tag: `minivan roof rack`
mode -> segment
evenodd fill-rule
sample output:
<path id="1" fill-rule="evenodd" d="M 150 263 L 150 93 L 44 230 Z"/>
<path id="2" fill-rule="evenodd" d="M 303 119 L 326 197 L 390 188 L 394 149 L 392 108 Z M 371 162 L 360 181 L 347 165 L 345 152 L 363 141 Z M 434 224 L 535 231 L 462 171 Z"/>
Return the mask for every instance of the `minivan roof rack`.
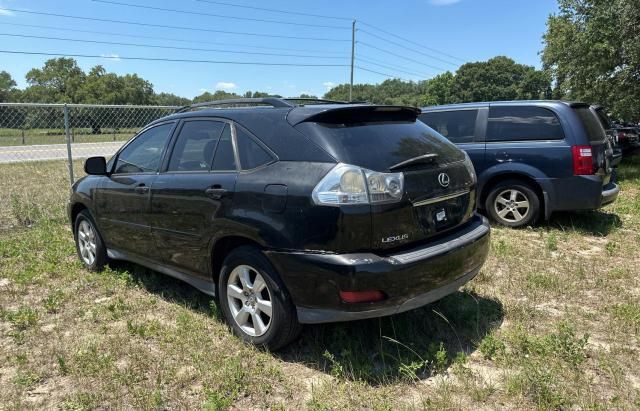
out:
<path id="1" fill-rule="evenodd" d="M 244 98 L 217 100 L 193 104 L 181 108 L 175 113 L 181 113 L 201 108 L 221 106 L 271 106 L 275 108 L 290 108 L 310 104 L 360 104 L 365 103 L 359 101 L 349 102 L 323 99 L 313 98 L 288 98 L 267 97 L 263 98 Z"/>

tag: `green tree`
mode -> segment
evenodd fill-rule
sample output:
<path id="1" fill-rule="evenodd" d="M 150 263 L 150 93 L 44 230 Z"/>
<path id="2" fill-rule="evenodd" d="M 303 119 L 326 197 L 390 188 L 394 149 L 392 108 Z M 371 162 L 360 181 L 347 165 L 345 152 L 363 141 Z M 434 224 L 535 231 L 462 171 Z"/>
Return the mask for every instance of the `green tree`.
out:
<path id="1" fill-rule="evenodd" d="M 8 72 L 4 71 L 0 71 L 0 102 L 7 102 L 12 101 L 12 98 L 17 89 L 16 88 L 16 83 Z"/>
<path id="2" fill-rule="evenodd" d="M 155 94 L 153 100 L 154 100 L 153 104 L 157 105 L 166 106 L 185 106 L 191 104 L 191 100 L 187 98 L 181 97 L 171 93 L 161 92 L 163 93 Z"/>
<path id="3" fill-rule="evenodd" d="M 218 100 L 239 98 L 242 97 L 234 93 L 229 93 L 225 91 L 221 90 L 216 90 L 213 94 L 207 91 L 198 96 L 193 99 L 193 103 L 205 102 Z"/>
<path id="4" fill-rule="evenodd" d="M 452 93 L 455 77 L 453 73 L 448 71 L 438 75 L 424 82 L 425 89 L 423 94 L 422 105 L 439 105 L 452 103 L 456 102 Z"/>
<path id="5" fill-rule="evenodd" d="M 65 57 L 47 60 L 41 69 L 33 69 L 28 72 L 26 76 L 26 80 L 29 85 L 23 94 L 23 98 L 33 102 L 56 103 L 79 103 L 81 98 L 81 89 L 85 80 L 85 74 L 74 59 Z"/>
<path id="6" fill-rule="evenodd" d="M 616 116 L 631 121 L 640 121 L 640 29 L 640 0 L 559 0 L 559 12 L 548 19 L 542 56 L 543 63 L 555 82 L 554 96 L 603 104 Z"/>
<path id="7" fill-rule="evenodd" d="M 466 63 L 457 70 L 452 87 L 453 100 L 457 102 L 466 102 L 489 101 L 542 98 L 549 87 L 549 81 L 545 78 L 543 73 L 538 74 L 534 67 L 519 64 L 506 56 L 497 56 L 485 62 Z"/>

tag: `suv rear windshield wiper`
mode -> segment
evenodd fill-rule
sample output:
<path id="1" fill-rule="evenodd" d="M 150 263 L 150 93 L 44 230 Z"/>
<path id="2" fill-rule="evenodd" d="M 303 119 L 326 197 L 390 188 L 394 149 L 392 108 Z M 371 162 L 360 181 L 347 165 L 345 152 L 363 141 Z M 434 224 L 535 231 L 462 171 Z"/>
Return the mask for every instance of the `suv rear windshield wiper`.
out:
<path id="1" fill-rule="evenodd" d="M 389 167 L 389 171 L 397 170 L 408 167 L 412 165 L 421 164 L 429 164 L 435 162 L 438 156 L 439 155 L 435 153 L 430 153 L 432 154 L 427 154 L 412 158 L 401 162 L 396 164 Z"/>

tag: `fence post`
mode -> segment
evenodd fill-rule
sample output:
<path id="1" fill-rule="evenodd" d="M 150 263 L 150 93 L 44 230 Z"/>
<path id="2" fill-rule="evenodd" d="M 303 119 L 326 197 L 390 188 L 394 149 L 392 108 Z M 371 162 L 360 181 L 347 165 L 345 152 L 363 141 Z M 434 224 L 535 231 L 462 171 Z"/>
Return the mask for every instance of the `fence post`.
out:
<path id="1" fill-rule="evenodd" d="M 69 117 L 69 112 L 67 104 L 64 104 L 64 123 L 65 129 L 67 150 L 68 162 L 68 167 L 70 183 L 71 187 L 74 183 L 73 160 L 72 156 L 71 145 L 71 137 Z"/>

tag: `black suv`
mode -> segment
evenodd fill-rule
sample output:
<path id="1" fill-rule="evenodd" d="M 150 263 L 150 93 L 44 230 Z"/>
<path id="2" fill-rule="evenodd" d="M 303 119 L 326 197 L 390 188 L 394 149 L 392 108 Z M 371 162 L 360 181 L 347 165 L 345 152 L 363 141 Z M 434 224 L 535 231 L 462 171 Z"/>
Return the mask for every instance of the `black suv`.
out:
<path id="1" fill-rule="evenodd" d="M 618 196 L 619 188 L 612 173 L 615 160 L 612 147 L 596 114 L 584 102 L 544 101 L 516 101 L 456 104 L 423 108 L 419 119 L 455 143 L 471 157 L 478 177 L 479 206 L 495 221 L 503 225 L 514 227 L 532 225 L 541 217 L 548 220 L 553 212 L 596 209 L 613 202 Z"/>
<path id="2" fill-rule="evenodd" d="M 477 274 L 489 250 L 489 224 L 475 213 L 475 174 L 468 156 L 418 120 L 418 108 L 349 104 L 297 104 L 285 99 L 243 99 L 196 105 L 152 123 L 122 147 L 108 163 L 101 156 L 88 159 L 85 164 L 86 177 L 75 183 L 68 207 L 80 259 L 90 269 L 99 269 L 110 259 L 129 260 L 185 281 L 208 294 L 218 296 L 223 314 L 235 333 L 245 340 L 275 350 L 297 337 L 301 324 L 352 320 L 389 315 L 419 307 L 453 292 Z"/>

